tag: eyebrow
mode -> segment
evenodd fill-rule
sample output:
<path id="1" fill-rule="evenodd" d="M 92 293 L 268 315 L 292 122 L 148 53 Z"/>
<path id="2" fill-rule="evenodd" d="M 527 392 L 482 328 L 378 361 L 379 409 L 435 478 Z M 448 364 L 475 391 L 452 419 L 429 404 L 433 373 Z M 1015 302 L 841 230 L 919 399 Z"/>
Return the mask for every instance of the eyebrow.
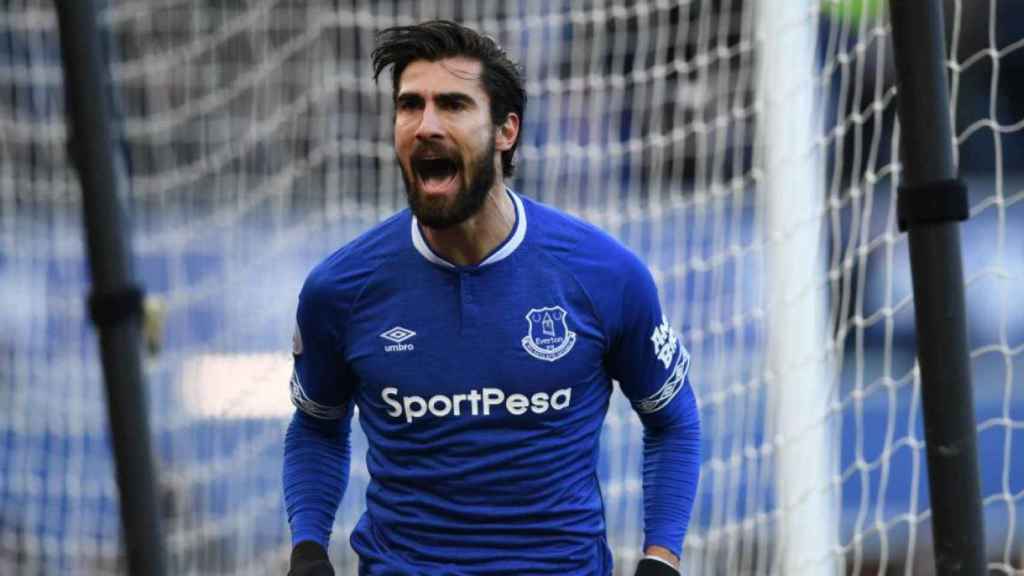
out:
<path id="1" fill-rule="evenodd" d="M 440 104 L 444 105 L 457 104 L 475 104 L 475 100 L 470 95 L 460 92 L 446 92 L 434 95 L 434 100 Z M 422 103 L 424 100 L 420 94 L 413 92 L 407 92 L 399 95 L 396 99 L 396 104 L 411 103 Z"/>
<path id="2" fill-rule="evenodd" d="M 474 104 L 475 100 L 467 94 L 459 92 L 451 92 L 447 93 L 442 93 L 435 96 L 435 100 L 439 103 L 444 104 Z"/>

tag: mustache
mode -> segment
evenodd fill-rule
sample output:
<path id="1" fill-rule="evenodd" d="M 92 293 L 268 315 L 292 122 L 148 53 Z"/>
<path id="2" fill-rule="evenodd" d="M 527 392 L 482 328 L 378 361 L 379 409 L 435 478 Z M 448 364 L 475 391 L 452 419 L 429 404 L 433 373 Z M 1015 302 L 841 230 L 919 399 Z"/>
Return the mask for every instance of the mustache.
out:
<path id="1" fill-rule="evenodd" d="M 438 157 L 445 158 L 458 163 L 461 159 L 457 151 L 449 148 L 440 143 L 427 141 L 417 144 L 410 153 L 410 160 L 420 160 L 425 158 Z"/>

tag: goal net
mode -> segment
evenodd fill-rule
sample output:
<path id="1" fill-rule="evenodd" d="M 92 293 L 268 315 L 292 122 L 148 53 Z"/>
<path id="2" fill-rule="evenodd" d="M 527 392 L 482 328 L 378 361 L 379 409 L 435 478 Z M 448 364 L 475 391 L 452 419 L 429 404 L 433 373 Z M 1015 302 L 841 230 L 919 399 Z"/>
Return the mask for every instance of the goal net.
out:
<path id="1" fill-rule="evenodd" d="M 101 1 L 100 21 L 110 74 L 124 197 L 131 220 L 136 271 L 149 295 L 145 371 L 170 574 L 281 574 L 291 550 L 279 483 L 283 434 L 291 413 L 287 387 L 297 293 L 308 270 L 322 257 L 406 204 L 393 156 L 390 84 L 372 82 L 368 57 L 380 28 L 438 17 L 455 19 L 493 35 L 525 68 L 529 96 L 513 189 L 576 214 L 606 229 L 642 256 L 654 273 L 669 318 L 692 353 L 691 374 L 703 418 L 702 476 L 682 563 L 686 574 L 918 573 L 931 571 L 930 515 L 906 236 L 896 227 L 894 191 L 902 173 L 895 150 L 915 144 L 896 122 L 891 30 L 882 2 L 869 0 L 745 1 L 593 0 L 451 2 L 304 0 L 215 2 Z M 88 280 L 78 184 L 70 162 L 58 33 L 52 1 L 5 0 L 0 15 L 0 574 L 121 574 L 125 565 L 97 341 L 84 311 Z M 996 574 L 1024 570 L 1024 317 L 1019 301 L 1024 284 L 1024 13 L 1018 2 L 949 0 L 947 4 L 948 62 L 957 161 L 970 189 L 971 220 L 962 226 L 988 565 Z M 617 574 L 631 574 L 642 545 L 640 422 L 616 391 L 603 433 L 599 469 Z M 330 553 L 339 574 L 356 573 L 348 536 L 362 512 L 367 481 L 364 438 L 356 425 L 351 480 L 336 521 Z"/>

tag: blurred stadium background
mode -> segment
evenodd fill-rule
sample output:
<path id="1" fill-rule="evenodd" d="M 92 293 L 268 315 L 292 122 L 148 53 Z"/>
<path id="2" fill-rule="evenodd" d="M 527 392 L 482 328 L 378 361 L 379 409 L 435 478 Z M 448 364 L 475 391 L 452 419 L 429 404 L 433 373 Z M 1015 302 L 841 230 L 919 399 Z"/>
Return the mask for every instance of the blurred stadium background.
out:
<path id="1" fill-rule="evenodd" d="M 836 515 L 824 548 L 803 550 L 801 573 L 931 573 L 929 510 L 906 237 L 896 229 L 893 190 L 899 181 L 898 142 L 889 22 L 882 2 L 815 0 L 774 30 L 762 27 L 766 7 L 750 0 L 516 1 L 452 2 L 301 0 L 102 2 L 100 18 L 111 73 L 126 203 L 132 220 L 136 267 L 158 316 L 147 351 L 146 373 L 171 574 L 281 574 L 290 548 L 280 491 L 282 435 L 290 413 L 287 386 L 297 289 L 313 263 L 405 203 L 391 148 L 390 85 L 371 82 L 368 55 L 379 28 L 436 17 L 454 18 L 493 34 L 526 68 L 529 98 L 514 189 L 588 218 L 636 249 L 654 269 L 669 316 L 693 354 L 692 380 L 701 400 L 705 434 L 703 477 L 683 562 L 688 574 L 781 574 L 785 553 L 801 544 L 779 530 L 801 505 L 780 504 L 779 456 L 800 437 L 787 436 L 772 396 L 792 378 L 815 374 L 816 399 L 807 400 L 807 434 L 824 439 L 829 471 L 812 490 Z M 57 24 L 52 4 L 39 0 L 3 0 L 0 12 L 0 574 L 117 574 L 125 570 L 96 339 L 84 313 L 88 285 L 79 188 L 68 157 Z M 946 1 L 948 65 L 959 170 L 970 186 L 972 219 L 962 227 L 981 474 L 990 572 L 1006 574 L 1024 571 L 1024 221 L 1024 4 L 1009 0 Z M 640 547 L 639 424 L 619 398 L 612 404 L 602 442 L 601 472 L 612 544 L 621 573 L 629 573 Z M 813 239 L 807 260 L 789 263 L 814 274 L 799 297 L 782 302 L 797 311 L 820 297 L 825 312 L 813 346 L 796 365 L 772 365 L 765 350 L 791 327 L 776 326 L 769 262 L 793 236 Z M 355 572 L 347 535 L 362 510 L 364 440 L 357 430 L 351 482 L 337 520 L 331 554 L 341 575 Z M 774 92 L 758 60 L 778 42 L 791 42 L 797 83 Z M 795 167 L 807 174 L 813 196 L 766 185 Z M 800 215 L 791 230 L 772 230 L 770 214 L 779 204 Z M 780 156 L 771 147 L 789 138 L 791 154 Z"/>

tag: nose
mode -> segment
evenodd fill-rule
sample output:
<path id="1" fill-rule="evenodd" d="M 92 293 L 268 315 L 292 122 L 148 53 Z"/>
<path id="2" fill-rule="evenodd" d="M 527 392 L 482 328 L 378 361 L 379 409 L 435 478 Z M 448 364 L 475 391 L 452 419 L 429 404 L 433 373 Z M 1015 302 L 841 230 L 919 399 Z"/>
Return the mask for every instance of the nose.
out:
<path id="1" fill-rule="evenodd" d="M 439 139 L 443 137 L 442 122 L 437 113 L 436 107 L 431 103 L 427 103 L 424 107 L 415 135 L 418 140 L 424 140 Z"/>

